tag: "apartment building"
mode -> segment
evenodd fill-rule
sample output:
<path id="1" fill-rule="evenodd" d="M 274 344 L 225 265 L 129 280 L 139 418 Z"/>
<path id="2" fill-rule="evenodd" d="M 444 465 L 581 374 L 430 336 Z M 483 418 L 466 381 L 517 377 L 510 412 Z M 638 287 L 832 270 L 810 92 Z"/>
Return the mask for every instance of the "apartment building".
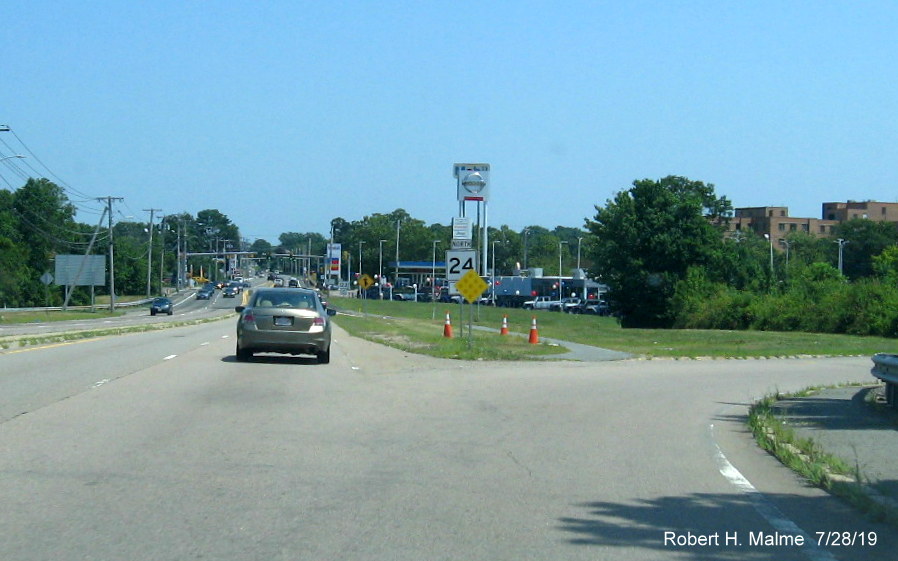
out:
<path id="1" fill-rule="evenodd" d="M 898 222 L 898 203 L 888 203 L 873 201 L 823 202 L 822 209 L 822 218 L 791 217 L 788 212 L 788 207 L 771 206 L 767 207 L 752 207 L 736 208 L 734 216 L 730 218 L 728 229 L 725 235 L 730 238 L 751 233 L 761 236 L 769 236 L 773 241 L 776 248 L 782 249 L 785 245 L 780 241 L 793 232 L 803 232 L 819 238 L 832 236 L 834 227 L 844 221 L 859 218 L 879 221 Z"/>
<path id="2" fill-rule="evenodd" d="M 875 221 L 898 222 L 898 203 L 888 203 L 873 201 L 865 201 L 861 202 L 853 201 L 839 202 L 823 203 L 823 209 L 822 216 L 829 220 L 845 221 L 858 218 L 871 220 Z"/>

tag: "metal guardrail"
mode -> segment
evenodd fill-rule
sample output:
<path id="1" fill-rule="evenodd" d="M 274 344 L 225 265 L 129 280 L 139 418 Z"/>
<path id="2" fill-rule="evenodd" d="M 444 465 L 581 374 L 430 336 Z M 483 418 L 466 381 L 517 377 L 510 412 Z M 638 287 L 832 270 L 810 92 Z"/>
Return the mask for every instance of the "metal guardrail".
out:
<path id="1" fill-rule="evenodd" d="M 64 309 L 59 306 L 51 306 L 49 307 L 15 308 L 1 307 L 0 312 L 38 312 L 61 311 Z M 136 301 L 120 303 L 116 301 L 115 308 L 137 307 L 148 304 L 154 299 L 150 298 Z M 89 306 L 91 305 L 68 306 L 66 310 L 82 310 L 103 309 L 108 308 L 108 304 L 100 305 Z"/>
<path id="2" fill-rule="evenodd" d="M 875 377 L 886 383 L 885 393 L 886 400 L 889 405 L 893 407 L 898 407 L 898 355 L 882 353 L 878 353 L 872 358 L 874 366 L 871 370 L 871 374 Z"/>
<path id="3" fill-rule="evenodd" d="M 58 306 L 52 306 L 48 307 L 13 308 L 5 307 L 0 308 L 0 312 L 31 312 L 54 311 L 62 311 L 62 307 Z M 115 308 L 129 308 L 147 305 L 153 301 L 155 297 L 152 297 L 128 302 L 115 302 Z M 107 304 L 68 306 L 66 310 L 92 310 L 108 308 L 108 302 Z M 166 296 L 174 300 L 175 297 L 183 293 L 186 300 L 192 293 L 194 289 L 184 289 Z M 176 305 L 181 303 L 183 300 L 179 302 L 175 302 Z"/>

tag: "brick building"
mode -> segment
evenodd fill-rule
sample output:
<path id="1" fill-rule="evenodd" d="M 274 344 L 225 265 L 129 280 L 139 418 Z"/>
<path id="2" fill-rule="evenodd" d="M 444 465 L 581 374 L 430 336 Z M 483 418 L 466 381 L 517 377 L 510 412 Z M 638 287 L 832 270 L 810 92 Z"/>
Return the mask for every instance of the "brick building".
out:
<path id="1" fill-rule="evenodd" d="M 784 244 L 780 243 L 792 232 L 803 232 L 819 238 L 832 236 L 834 227 L 844 221 L 859 218 L 879 221 L 898 222 L 898 203 L 887 203 L 872 201 L 858 202 L 857 201 L 822 203 L 822 218 L 790 217 L 787 208 L 777 206 L 736 208 L 734 216 L 730 218 L 726 237 L 738 236 L 737 232 L 750 233 L 761 236 L 771 236 L 775 247 L 782 249 Z"/>

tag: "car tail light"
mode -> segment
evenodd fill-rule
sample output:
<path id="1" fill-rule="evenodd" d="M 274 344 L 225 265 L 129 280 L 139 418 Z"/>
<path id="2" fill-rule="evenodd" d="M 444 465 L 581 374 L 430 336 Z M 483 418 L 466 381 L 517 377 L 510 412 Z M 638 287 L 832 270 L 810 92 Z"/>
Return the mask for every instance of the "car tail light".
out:
<path id="1" fill-rule="evenodd" d="M 326 323 L 323 317 L 316 317 L 314 320 L 313 325 L 317 327 L 325 327 Z"/>
<path id="2" fill-rule="evenodd" d="M 255 321 L 254 315 L 250 312 L 243 315 L 242 321 L 245 323 L 254 323 Z"/>

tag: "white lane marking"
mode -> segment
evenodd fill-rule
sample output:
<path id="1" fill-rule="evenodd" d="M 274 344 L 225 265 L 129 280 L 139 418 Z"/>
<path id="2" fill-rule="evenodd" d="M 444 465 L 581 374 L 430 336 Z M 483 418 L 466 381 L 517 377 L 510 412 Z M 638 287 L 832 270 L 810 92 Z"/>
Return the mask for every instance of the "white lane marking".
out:
<path id="1" fill-rule="evenodd" d="M 96 388 L 97 388 L 111 381 L 109 380 L 111 379 L 104 379 L 97 382 L 91 387 Z"/>
<path id="2" fill-rule="evenodd" d="M 220 338 L 225 339 L 226 339 L 230 337 L 229 335 L 224 335 Z"/>
<path id="3" fill-rule="evenodd" d="M 174 354 L 172 355 L 170 355 L 164 358 L 163 360 L 170 360 L 177 357 L 179 355 Z"/>
<path id="4" fill-rule="evenodd" d="M 803 536 L 805 545 L 801 547 L 801 552 L 812 561 L 837 561 L 835 557 L 818 546 L 815 539 L 788 518 L 758 490 L 753 485 L 736 467 L 732 465 L 723 453 L 713 435 L 715 425 L 711 424 L 710 429 L 712 441 L 716 450 L 716 459 L 720 473 L 732 484 L 747 495 L 756 511 L 779 532 L 786 534 Z"/>
<path id="5" fill-rule="evenodd" d="M 204 342 L 199 346 L 206 346 L 210 344 L 209 342 Z"/>

